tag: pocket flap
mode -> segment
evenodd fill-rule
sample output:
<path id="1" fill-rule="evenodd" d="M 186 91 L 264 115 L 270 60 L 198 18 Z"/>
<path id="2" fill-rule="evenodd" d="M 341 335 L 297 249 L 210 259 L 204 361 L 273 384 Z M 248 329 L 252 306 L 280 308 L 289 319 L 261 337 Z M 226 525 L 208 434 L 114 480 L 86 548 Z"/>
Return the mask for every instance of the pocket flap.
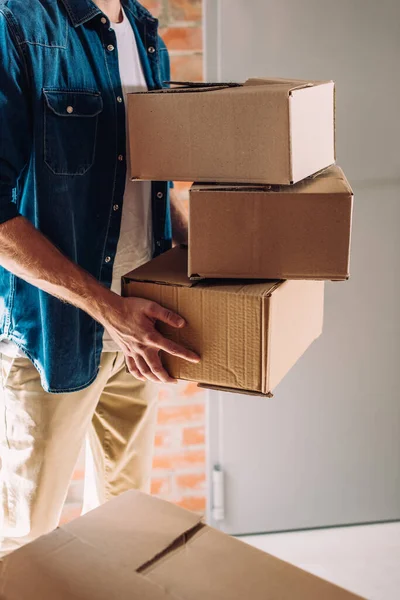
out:
<path id="1" fill-rule="evenodd" d="M 48 90 L 44 89 L 43 92 L 48 106 L 57 116 L 72 117 L 93 117 L 99 114 L 103 108 L 103 103 L 101 95 L 97 92 L 81 91 L 74 91 Z"/>

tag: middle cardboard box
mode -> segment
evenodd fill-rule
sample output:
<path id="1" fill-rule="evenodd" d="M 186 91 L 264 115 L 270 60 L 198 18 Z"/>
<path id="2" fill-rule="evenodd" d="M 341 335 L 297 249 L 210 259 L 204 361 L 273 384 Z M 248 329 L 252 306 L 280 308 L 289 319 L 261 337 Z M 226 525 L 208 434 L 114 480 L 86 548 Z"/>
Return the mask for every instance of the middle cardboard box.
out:
<path id="1" fill-rule="evenodd" d="M 202 359 L 198 366 L 162 352 L 163 362 L 170 375 L 176 378 L 200 383 L 205 387 L 218 388 L 228 391 L 238 391 L 258 395 L 271 396 L 274 389 L 312 343 L 322 333 L 324 298 L 324 281 L 282 281 L 210 280 L 194 282 L 187 277 L 188 253 L 185 247 L 176 247 L 128 274 L 123 280 L 123 295 L 143 298 L 153 301 L 181 315 L 188 324 L 182 329 L 175 329 L 161 323 L 157 325 L 164 336 L 198 353 Z"/>
<path id="2" fill-rule="evenodd" d="M 190 192 L 189 247 L 189 278 L 298 279 L 345 280 L 349 277 L 350 252 L 353 204 L 353 192 L 342 170 L 337 166 L 333 166 L 316 175 L 291 186 L 264 186 L 200 184 L 193 185 Z"/>

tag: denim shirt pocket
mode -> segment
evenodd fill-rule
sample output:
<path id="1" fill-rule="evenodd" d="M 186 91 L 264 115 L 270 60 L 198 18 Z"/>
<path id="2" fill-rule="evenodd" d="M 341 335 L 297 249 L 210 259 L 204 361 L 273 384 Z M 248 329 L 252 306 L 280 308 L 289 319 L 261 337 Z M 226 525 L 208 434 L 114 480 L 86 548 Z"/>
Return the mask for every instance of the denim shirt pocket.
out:
<path id="1" fill-rule="evenodd" d="M 88 90 L 54 89 L 44 88 L 44 161 L 54 175 L 84 175 L 93 165 L 95 158 L 98 120 L 98 116 L 103 111 L 103 102 L 100 92 Z"/>

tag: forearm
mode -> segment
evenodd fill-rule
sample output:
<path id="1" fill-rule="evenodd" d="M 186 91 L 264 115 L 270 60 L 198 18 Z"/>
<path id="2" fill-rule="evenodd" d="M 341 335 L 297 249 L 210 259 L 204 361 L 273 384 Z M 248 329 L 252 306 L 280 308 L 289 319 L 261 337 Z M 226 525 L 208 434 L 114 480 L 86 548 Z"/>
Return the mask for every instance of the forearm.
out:
<path id="1" fill-rule="evenodd" d="M 171 190 L 170 197 L 171 218 L 172 226 L 173 240 L 175 244 L 188 244 L 188 214 L 185 206 L 182 200 L 181 201 L 173 189 Z"/>
<path id="2" fill-rule="evenodd" d="M 65 256 L 42 234 L 32 226 L 30 222 L 23 217 L 18 217 L 8 221 L 0 226 L 0 265 L 12 273 L 40 289 L 56 297 L 81 309 L 104 325 L 107 313 L 111 305 L 118 301 L 118 296 L 103 286 L 93 277 Z"/>

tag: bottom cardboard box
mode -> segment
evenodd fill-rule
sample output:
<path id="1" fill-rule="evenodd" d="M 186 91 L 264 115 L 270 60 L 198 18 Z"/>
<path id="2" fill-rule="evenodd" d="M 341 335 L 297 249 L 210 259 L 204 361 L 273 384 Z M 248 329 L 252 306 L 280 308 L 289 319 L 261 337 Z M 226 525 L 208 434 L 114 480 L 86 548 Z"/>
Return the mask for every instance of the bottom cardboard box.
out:
<path id="1" fill-rule="evenodd" d="M 123 295 L 140 297 L 156 302 L 169 309 L 180 314 L 187 322 L 187 327 L 178 330 L 160 323 L 158 328 L 165 336 L 198 353 L 202 361 L 197 365 L 166 354 L 162 353 L 163 362 L 171 375 L 176 378 L 197 382 L 204 386 L 268 396 L 323 330 L 324 283 L 320 281 L 212 280 L 196 282 L 190 281 L 187 275 L 188 251 L 183 247 L 176 247 L 132 272 L 123 279 Z"/>
<path id="2" fill-rule="evenodd" d="M 5 600 L 351 600 L 359 597 L 203 524 L 200 516 L 153 497 L 131 491 L 5 557 L 0 563 L 0 599 Z"/>

